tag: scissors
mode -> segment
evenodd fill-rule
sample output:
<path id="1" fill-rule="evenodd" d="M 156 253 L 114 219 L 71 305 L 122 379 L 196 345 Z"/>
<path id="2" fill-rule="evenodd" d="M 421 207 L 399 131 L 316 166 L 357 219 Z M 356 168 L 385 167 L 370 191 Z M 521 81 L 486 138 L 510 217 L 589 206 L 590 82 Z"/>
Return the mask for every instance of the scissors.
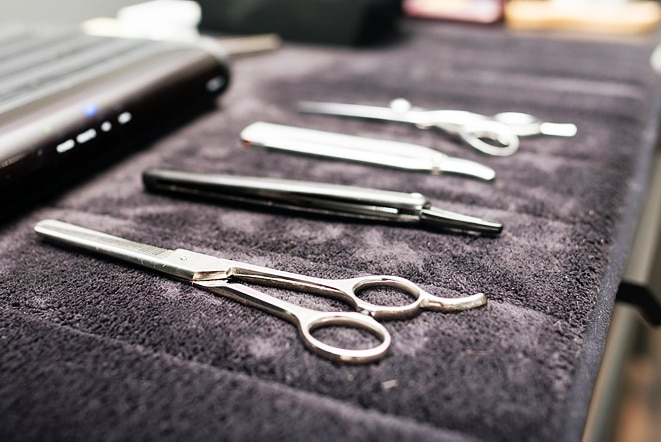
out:
<path id="1" fill-rule="evenodd" d="M 325 102 L 304 101 L 298 102 L 298 110 L 302 112 L 408 123 L 423 129 L 437 128 L 460 138 L 469 145 L 483 153 L 495 156 L 508 156 L 513 154 L 519 149 L 519 137 L 538 135 L 549 135 L 565 137 L 573 137 L 577 131 L 576 125 L 569 123 L 555 123 L 545 122 L 530 114 L 518 112 L 503 112 L 492 116 L 461 110 L 427 110 L 412 106 L 410 102 L 402 98 L 397 98 L 387 107 Z"/>
<path id="2" fill-rule="evenodd" d="M 183 249 L 170 250 L 136 242 L 60 221 L 48 219 L 36 224 L 35 231 L 44 237 L 63 244 L 76 246 L 88 251 L 130 262 L 190 282 L 195 286 L 240 302 L 264 311 L 296 325 L 304 344 L 314 353 L 335 362 L 364 363 L 380 360 L 385 356 L 391 343 L 391 335 L 376 319 L 407 318 L 425 309 L 447 312 L 459 311 L 486 305 L 486 296 L 481 293 L 458 298 L 447 298 L 435 296 L 425 291 L 409 280 L 394 276 L 372 275 L 346 279 L 326 279 L 286 272 L 216 257 Z M 242 281 L 259 285 L 279 287 L 333 298 L 349 303 L 357 311 L 320 311 L 296 305 L 236 282 Z M 378 344 L 366 349 L 345 348 L 324 342 L 312 335 L 316 329 L 331 327 L 346 327 L 366 331 L 378 340 Z M 387 287 L 399 290 L 415 299 L 407 305 L 391 306 L 374 304 L 361 299 L 356 295 L 367 288 Z"/>

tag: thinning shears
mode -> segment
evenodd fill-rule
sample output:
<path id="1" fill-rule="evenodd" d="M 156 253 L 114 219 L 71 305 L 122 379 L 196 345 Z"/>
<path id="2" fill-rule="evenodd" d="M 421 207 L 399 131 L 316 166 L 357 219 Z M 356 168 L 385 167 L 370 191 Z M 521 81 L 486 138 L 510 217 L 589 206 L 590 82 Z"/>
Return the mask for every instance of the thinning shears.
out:
<path id="1" fill-rule="evenodd" d="M 432 295 L 407 279 L 394 276 L 372 275 L 346 279 L 324 279 L 286 272 L 226 259 L 182 249 L 170 250 L 136 242 L 60 221 L 50 219 L 41 221 L 34 227 L 37 233 L 49 239 L 96 253 L 130 262 L 190 282 L 195 286 L 262 310 L 296 325 L 304 343 L 313 352 L 332 361 L 360 363 L 376 361 L 385 356 L 391 343 L 390 333 L 376 319 L 408 318 L 424 309 L 447 312 L 458 311 L 486 305 L 486 297 L 483 293 L 457 298 L 448 298 Z M 316 294 L 341 300 L 351 305 L 357 311 L 320 311 L 303 307 L 283 300 L 240 283 L 239 281 L 260 285 L 277 287 Z M 314 330 L 329 327 L 345 327 L 363 330 L 374 336 L 379 343 L 371 348 L 345 348 L 324 342 L 313 335 Z M 370 303 L 358 297 L 356 293 L 377 287 L 397 289 L 415 299 L 407 305 L 389 306 Z"/>
<path id="2" fill-rule="evenodd" d="M 408 123 L 422 129 L 436 128 L 458 137 L 470 146 L 488 155 L 501 156 L 510 156 L 519 149 L 519 137 L 539 135 L 548 135 L 566 137 L 573 137 L 578 130 L 573 123 L 556 123 L 546 122 L 530 114 L 519 112 L 504 112 L 489 116 L 463 110 L 427 110 L 413 106 L 405 99 L 399 98 L 392 101 L 388 107 L 328 102 L 304 101 L 298 103 L 297 107 L 300 112 Z"/>

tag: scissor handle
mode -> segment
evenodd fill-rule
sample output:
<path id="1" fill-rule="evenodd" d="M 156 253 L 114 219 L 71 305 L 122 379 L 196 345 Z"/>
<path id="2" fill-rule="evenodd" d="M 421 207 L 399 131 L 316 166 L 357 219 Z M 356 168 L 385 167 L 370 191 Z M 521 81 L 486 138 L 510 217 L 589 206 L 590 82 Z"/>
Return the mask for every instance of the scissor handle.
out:
<path id="1" fill-rule="evenodd" d="M 423 289 L 411 281 L 400 277 L 387 275 L 371 275 L 348 279 L 338 280 L 326 280 L 327 285 L 336 287 L 338 291 L 342 292 L 348 301 L 352 302 L 357 310 L 368 314 L 377 319 L 391 319 L 407 317 L 417 314 L 423 309 L 450 312 L 465 310 L 485 305 L 487 301 L 486 296 L 482 293 L 462 297 L 450 298 L 433 295 Z M 403 292 L 413 298 L 412 302 L 403 305 L 393 306 L 372 303 L 360 298 L 359 294 L 366 289 L 387 287 L 396 289 Z"/>
<path id="2" fill-rule="evenodd" d="M 298 327 L 304 342 L 309 349 L 319 355 L 333 361 L 353 363 L 364 363 L 373 362 L 381 359 L 386 355 L 391 343 L 390 335 L 384 326 L 371 317 L 357 312 L 320 312 L 313 310 L 301 308 L 303 310 L 297 314 Z M 315 337 L 312 332 L 318 329 L 329 327 L 346 327 L 365 330 L 378 339 L 379 343 L 374 347 L 363 349 L 353 349 L 340 347 L 326 343 Z"/>
<path id="3" fill-rule="evenodd" d="M 411 122 L 421 129 L 427 129 L 436 128 L 458 137 L 470 146 L 486 154 L 494 156 L 510 156 L 519 149 L 519 138 L 515 130 L 506 124 L 484 115 L 462 110 L 437 110 L 435 111 L 420 111 L 411 113 Z"/>
<path id="4" fill-rule="evenodd" d="M 500 122 L 492 120 L 477 120 L 465 124 L 459 128 L 458 135 L 464 142 L 476 149 L 486 154 L 494 156 L 509 156 L 515 153 L 518 149 L 520 144 L 518 135 L 508 126 Z"/>
<path id="5" fill-rule="evenodd" d="M 258 284 L 273 286 L 304 292 L 315 293 L 341 300 L 350 304 L 357 311 L 379 319 L 403 318 L 419 313 L 420 309 L 425 309 L 448 312 L 460 311 L 485 305 L 487 301 L 485 295 L 481 293 L 463 297 L 449 298 L 432 295 L 408 279 L 389 275 L 369 275 L 346 279 L 333 279 L 319 278 L 262 267 L 233 261 L 226 261 L 230 277 Z M 394 306 L 375 304 L 360 298 L 360 293 L 368 289 L 380 287 L 393 288 L 406 294 L 413 301 L 407 304 Z"/>
<path id="6" fill-rule="evenodd" d="M 296 325 L 304 343 L 311 351 L 332 361 L 355 363 L 366 363 L 378 360 L 385 356 L 391 344 L 391 337 L 388 331 L 378 322 L 370 316 L 354 312 L 330 312 L 314 310 L 297 305 L 242 284 L 232 283 L 222 280 L 210 280 L 206 281 L 194 281 L 193 284 L 210 291 L 233 299 L 249 306 L 254 307 L 288 321 Z M 379 341 L 377 345 L 370 348 L 362 349 L 345 348 L 326 343 L 312 335 L 315 330 L 329 327 L 345 327 L 367 331 Z"/>

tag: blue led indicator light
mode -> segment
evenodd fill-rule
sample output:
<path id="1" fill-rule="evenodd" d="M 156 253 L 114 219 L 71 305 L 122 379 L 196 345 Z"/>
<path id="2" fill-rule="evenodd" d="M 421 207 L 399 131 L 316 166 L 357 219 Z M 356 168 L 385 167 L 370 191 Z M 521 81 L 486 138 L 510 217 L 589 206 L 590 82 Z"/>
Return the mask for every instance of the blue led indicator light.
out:
<path id="1" fill-rule="evenodd" d="M 86 103 L 83 108 L 83 111 L 86 116 L 90 117 L 96 115 L 96 114 L 98 110 L 95 104 L 93 103 Z"/>

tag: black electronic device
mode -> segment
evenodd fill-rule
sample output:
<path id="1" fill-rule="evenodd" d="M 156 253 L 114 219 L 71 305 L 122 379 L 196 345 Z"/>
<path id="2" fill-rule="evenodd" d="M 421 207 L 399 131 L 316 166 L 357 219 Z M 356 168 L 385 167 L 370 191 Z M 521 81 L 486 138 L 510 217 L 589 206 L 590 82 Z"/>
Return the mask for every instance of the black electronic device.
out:
<path id="1" fill-rule="evenodd" d="M 229 79 L 228 62 L 220 47 L 209 45 L 91 36 L 78 30 L 20 25 L 0 26 L 0 200 L 4 207 L 0 217 L 30 203 L 36 198 L 121 154 L 138 147 L 146 135 L 166 131 L 175 121 L 184 121 L 194 113 L 213 105 L 217 96 L 226 89 Z"/>
<path id="2" fill-rule="evenodd" d="M 402 12 L 401 7 L 401 0 L 198 0 L 202 11 L 201 29 L 212 31 L 244 34 L 265 33 L 275 33 L 284 39 L 314 43 L 349 45 L 355 46 L 377 43 L 392 36 Z"/>

